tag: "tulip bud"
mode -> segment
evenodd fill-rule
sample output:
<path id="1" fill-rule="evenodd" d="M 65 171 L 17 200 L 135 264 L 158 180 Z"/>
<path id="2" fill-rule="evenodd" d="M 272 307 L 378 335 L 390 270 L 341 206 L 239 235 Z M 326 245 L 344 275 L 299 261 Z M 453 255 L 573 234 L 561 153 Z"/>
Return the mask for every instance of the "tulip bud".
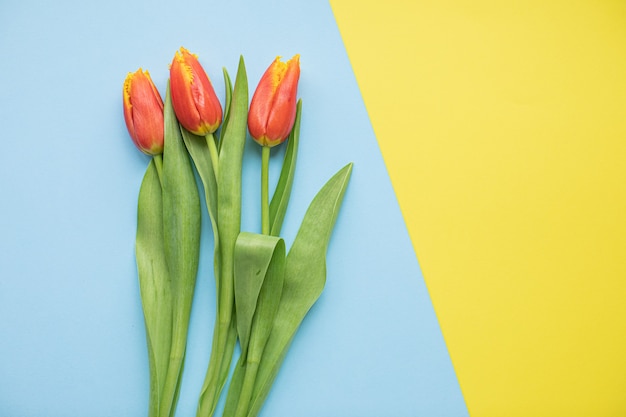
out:
<path id="1" fill-rule="evenodd" d="M 194 134 L 204 136 L 217 130 L 222 120 L 222 108 L 208 77 L 195 55 L 182 47 L 177 51 L 170 67 L 170 87 L 173 107 L 177 118 L 181 125 Z"/>
<path id="2" fill-rule="evenodd" d="M 163 152 L 164 140 L 164 125 L 163 102 L 159 93 L 151 79 L 147 70 L 143 72 L 141 68 L 134 73 L 129 73 L 125 80 L 123 88 L 123 103 L 124 117 L 128 131 L 135 145 L 143 152 L 150 155 L 155 155 Z"/>
<path id="3" fill-rule="evenodd" d="M 296 105 L 297 87 L 300 73 L 299 60 L 298 54 L 284 64 L 278 56 L 263 75 L 252 98 L 248 118 L 248 127 L 251 135 L 257 143 L 263 146 L 272 147 L 281 143 L 286 140 L 293 126 L 296 113 Z"/>

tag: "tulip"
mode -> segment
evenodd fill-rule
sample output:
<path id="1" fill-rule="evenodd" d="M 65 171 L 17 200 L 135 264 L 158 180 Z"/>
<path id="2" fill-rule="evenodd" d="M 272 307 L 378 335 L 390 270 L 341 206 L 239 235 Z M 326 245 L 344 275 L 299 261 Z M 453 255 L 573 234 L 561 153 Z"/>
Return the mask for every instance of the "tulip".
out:
<path id="1" fill-rule="evenodd" d="M 125 80 L 123 88 L 123 103 L 124 117 L 130 136 L 137 147 L 143 152 L 150 155 L 155 155 L 163 153 L 164 139 L 164 125 L 163 102 L 159 93 L 151 79 L 148 71 L 143 71 L 141 68 L 134 73 L 129 73 Z"/>
<path id="2" fill-rule="evenodd" d="M 174 111 L 181 125 L 194 134 L 204 136 L 215 132 L 221 123 L 222 117 L 222 109 L 208 76 L 200 64 L 196 55 L 192 54 L 186 49 L 182 47 L 177 51 L 170 67 L 170 87 Z"/>
<path id="3" fill-rule="evenodd" d="M 286 140 L 293 126 L 296 113 L 296 105 L 297 87 L 300 73 L 299 60 L 299 54 L 285 63 L 280 61 L 280 57 L 277 57 L 264 74 L 261 79 L 251 101 L 248 119 L 248 127 L 251 135 L 257 143 L 263 146 L 272 147 L 281 143 Z"/>
<path id="4" fill-rule="evenodd" d="M 252 98 L 248 115 L 248 127 L 250 134 L 255 141 L 262 146 L 261 177 L 261 224 L 262 234 L 270 234 L 269 203 L 269 171 L 270 149 L 286 140 L 293 127 L 296 115 L 296 105 L 297 87 L 300 73 L 299 60 L 297 53 L 293 58 L 284 63 L 277 57 L 262 76 Z"/>

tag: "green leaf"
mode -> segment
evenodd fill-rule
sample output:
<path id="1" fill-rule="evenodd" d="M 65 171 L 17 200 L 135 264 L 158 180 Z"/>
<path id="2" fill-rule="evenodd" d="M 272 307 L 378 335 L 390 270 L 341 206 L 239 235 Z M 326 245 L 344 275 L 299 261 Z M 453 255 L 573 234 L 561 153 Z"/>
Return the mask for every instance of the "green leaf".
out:
<path id="1" fill-rule="evenodd" d="M 284 279 L 285 261 L 285 245 L 283 239 L 266 235 L 242 232 L 238 237 L 235 253 L 235 295 L 237 311 L 237 322 L 242 352 L 233 376 L 227 398 L 223 417 L 236 416 L 245 416 L 247 412 L 261 358 L 270 334 L 280 301 Z"/>
<path id="2" fill-rule="evenodd" d="M 171 279 L 171 285 L 173 309 L 173 318 L 172 322 L 173 332 L 169 367 L 163 397 L 166 404 L 161 410 L 161 417 L 173 416 L 175 411 L 179 386 L 185 354 L 189 321 L 198 267 L 201 223 L 201 209 L 197 186 L 190 159 L 183 142 L 180 128 L 172 107 L 169 86 L 168 84 L 164 106 L 165 138 L 162 181 L 163 199 L 163 218 L 165 255 Z"/>
<path id="3" fill-rule="evenodd" d="M 322 292 L 326 278 L 326 251 L 352 170 L 352 164 L 348 164 L 332 177 L 316 195 L 308 209 L 286 260 L 284 284 L 282 295 L 272 330 L 260 363 L 252 396 L 248 417 L 254 417 L 258 414 L 268 394 L 293 337 L 305 316 Z"/>
<path id="4" fill-rule="evenodd" d="M 240 231 L 241 217 L 241 185 L 243 154 L 246 138 L 247 126 L 248 92 L 247 79 L 243 57 L 240 58 L 232 99 L 229 108 L 228 119 L 220 141 L 219 160 L 219 172 L 217 180 L 218 197 L 217 206 L 217 225 L 220 243 L 220 276 L 219 276 L 216 324 L 214 329 L 213 344 L 209 366 L 200 397 L 197 417 L 212 416 L 229 370 L 235 342 L 235 329 L 232 322 L 234 318 L 234 264 L 233 260 L 235 243 Z"/>
<path id="5" fill-rule="evenodd" d="M 232 295 L 233 265 L 233 256 L 236 240 L 240 232 L 241 216 L 241 190 L 243 154 L 247 129 L 248 92 L 246 72 L 243 58 L 241 56 L 226 130 L 221 145 L 219 156 L 219 173 L 217 181 L 218 192 L 217 219 L 222 247 L 222 284 L 226 284 L 223 295 L 231 295 L 222 299 L 225 302 L 231 303 L 235 300 Z"/>
<path id="6" fill-rule="evenodd" d="M 150 163 L 145 173 L 139 193 L 137 221 L 136 248 L 136 254 L 141 298 L 144 315 L 148 349 L 150 376 L 150 400 L 149 417 L 158 417 L 160 402 L 160 395 L 164 387 L 169 360 L 171 340 L 172 305 L 168 267 L 165 261 L 163 231 L 163 214 L 161 184 L 158 175 L 155 159 L 160 160 L 161 156 L 157 156 Z"/>
<path id="7" fill-rule="evenodd" d="M 216 283 L 220 283 L 218 279 L 220 268 L 220 253 L 219 236 L 217 224 L 217 182 L 214 173 L 213 165 L 209 149 L 207 145 L 207 140 L 212 140 L 212 138 L 207 138 L 193 134 L 181 126 L 182 138 L 196 168 L 204 187 L 206 204 L 213 233 L 214 241 L 214 272 L 216 279 Z"/>
<path id="8" fill-rule="evenodd" d="M 269 320 L 270 327 L 280 299 L 284 274 L 285 254 L 285 244 L 281 238 L 259 234 L 242 232 L 237 239 L 234 258 L 235 264 L 234 274 L 235 298 L 237 317 L 237 327 L 243 356 L 247 354 L 253 320 L 262 325 Z M 272 296 L 260 297 L 262 288 Z M 261 341 L 255 341 L 258 345 Z"/>
<path id="9" fill-rule="evenodd" d="M 299 138 L 300 125 L 301 121 L 302 101 L 298 100 L 295 120 L 294 125 L 288 140 L 280 176 L 270 204 L 270 234 L 274 236 L 279 236 L 289 200 L 295 171 Z"/>
<path id="10" fill-rule="evenodd" d="M 226 68 L 223 68 L 223 72 L 225 85 L 225 100 L 224 113 L 222 125 L 219 136 L 218 141 L 218 152 L 221 148 L 222 140 L 221 142 L 220 138 L 224 137 L 227 126 L 230 113 L 230 106 L 232 101 L 232 97 L 233 91 L 231 80 L 227 71 Z"/>

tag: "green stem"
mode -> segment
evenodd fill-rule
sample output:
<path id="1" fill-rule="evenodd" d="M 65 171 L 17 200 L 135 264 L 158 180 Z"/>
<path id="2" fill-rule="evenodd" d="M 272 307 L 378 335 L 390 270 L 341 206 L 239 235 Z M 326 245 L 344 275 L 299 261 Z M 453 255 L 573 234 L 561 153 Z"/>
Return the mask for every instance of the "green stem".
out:
<path id="1" fill-rule="evenodd" d="M 262 149 L 261 193 L 261 203 L 262 225 L 262 234 L 266 235 L 270 234 L 269 202 L 269 168 L 270 152 L 271 148 L 267 146 L 263 146 Z"/>
<path id="2" fill-rule="evenodd" d="M 211 355 L 209 368 L 199 402 L 197 413 L 197 417 L 206 417 L 213 416 L 219 399 L 219 395 L 224 384 L 229 370 L 236 341 L 236 331 L 232 322 L 228 329 L 224 329 L 219 323 L 216 323 L 214 334 L 214 341 Z M 224 344 L 220 339 L 225 338 Z"/>
<path id="3" fill-rule="evenodd" d="M 213 338 L 213 343 L 209 365 L 197 412 L 197 417 L 207 417 L 212 416 L 215 410 L 218 400 L 220 388 L 220 371 L 223 365 L 226 348 L 226 343 L 229 324 L 220 323 L 219 318 L 219 313 L 216 321 Z"/>
<path id="4" fill-rule="evenodd" d="M 202 417 L 212 416 L 215 410 L 223 384 L 223 379 L 224 371 L 228 370 L 232 356 L 232 350 L 235 340 L 229 336 L 232 325 L 234 301 L 232 277 L 233 273 L 232 253 L 222 257 L 222 266 L 217 305 L 218 305 L 216 319 L 214 330 L 212 350 L 208 369 L 201 395 L 197 416 Z M 230 357 L 226 356 L 230 353 Z"/>
<path id="5" fill-rule="evenodd" d="M 216 180 L 218 177 L 219 168 L 218 165 L 218 153 L 214 137 L 212 133 L 210 133 L 205 136 L 209 150 L 215 176 Z"/>
<path id="6" fill-rule="evenodd" d="M 249 405 L 253 390 L 259 365 L 259 361 L 252 361 L 248 360 L 246 364 L 245 376 L 243 384 L 241 388 L 240 395 L 235 413 L 235 417 L 246 417 L 248 413 L 249 409 Z"/>

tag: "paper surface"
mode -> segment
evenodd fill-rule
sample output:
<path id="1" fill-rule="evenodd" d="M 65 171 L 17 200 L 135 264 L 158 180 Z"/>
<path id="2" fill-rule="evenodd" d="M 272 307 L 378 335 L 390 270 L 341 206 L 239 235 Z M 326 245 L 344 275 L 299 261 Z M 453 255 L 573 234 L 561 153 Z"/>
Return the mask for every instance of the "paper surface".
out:
<path id="1" fill-rule="evenodd" d="M 626 3 L 619 1 L 543 1 L 503 2 L 484 0 L 357 2 L 349 0 L 330 0 L 432 298 L 470 415 L 476 417 L 626 416 L 626 332 L 626 156 Z"/>
<path id="2" fill-rule="evenodd" d="M 355 162 L 352 177 L 329 247 L 326 289 L 299 331 L 261 415 L 268 416 L 463 416 L 468 414 L 402 216 L 329 4 L 323 1 L 266 1 L 88 2 L 62 0 L 57 2 L 31 1 L 4 1 L 0 7 L 0 54 L 6 58 L 0 69 L 0 113 L 3 121 L 0 178 L 1 207 L 0 232 L 0 414 L 15 416 L 145 416 L 148 399 L 148 363 L 134 254 L 137 195 L 149 159 L 135 149 L 125 127 L 122 114 L 122 85 L 126 74 L 140 67 L 148 70 L 163 95 L 170 62 L 180 45 L 197 54 L 223 101 L 222 66 L 234 75 L 240 53 L 245 57 L 251 92 L 274 56 L 300 54 L 302 70 L 299 93 L 304 102 L 298 166 L 283 233 L 289 248 L 308 204 L 327 179 L 348 162 Z M 202 257 L 191 321 L 186 364 L 177 416 L 193 416 L 208 362 L 215 306 L 210 225 L 204 218 Z M 245 155 L 243 229 L 258 232 L 260 149 L 250 140 Z M 277 181 L 281 151 L 275 151 L 271 164 L 273 181 Z"/>

